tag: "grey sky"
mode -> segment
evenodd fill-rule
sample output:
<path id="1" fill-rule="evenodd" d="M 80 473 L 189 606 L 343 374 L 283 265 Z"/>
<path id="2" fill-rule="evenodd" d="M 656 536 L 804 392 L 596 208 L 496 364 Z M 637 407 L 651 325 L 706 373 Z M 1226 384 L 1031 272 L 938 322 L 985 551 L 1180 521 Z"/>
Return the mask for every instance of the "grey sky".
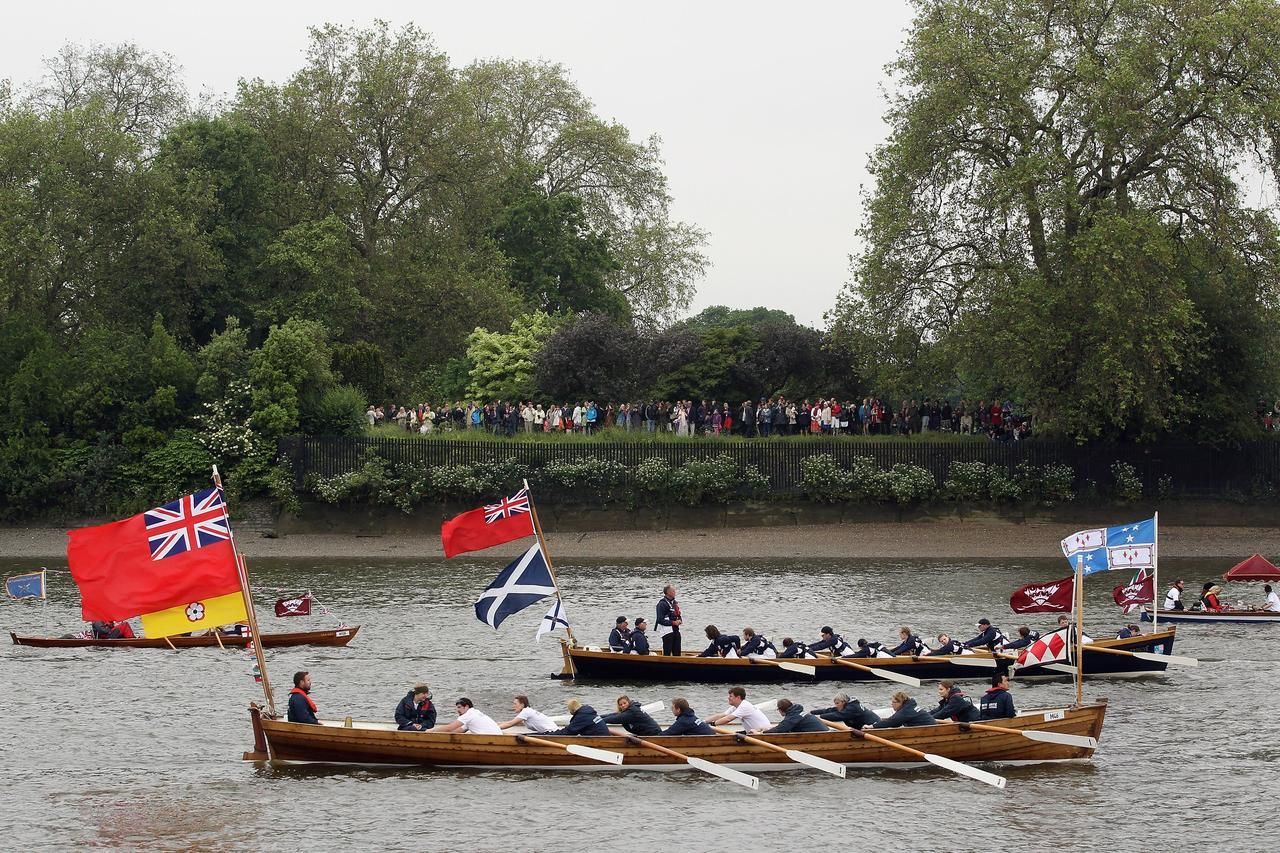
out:
<path id="1" fill-rule="evenodd" d="M 240 76 L 282 81 L 301 65 L 309 26 L 326 22 L 365 25 L 379 17 L 397 25 L 411 21 L 431 33 L 457 66 L 488 57 L 543 59 L 564 64 L 603 116 L 621 121 L 636 135 L 660 134 L 677 217 L 710 231 L 713 267 L 700 286 L 694 310 L 713 304 L 780 307 L 802 322 L 817 324 L 847 277 L 868 153 L 883 137 L 883 66 L 892 59 L 911 16 L 905 0 L 835 4 L 796 4 L 784 11 L 776 4 L 545 2 L 426 3 L 418 2 L 231 2 L 209 4 L 66 2 L 12 4 L 0 33 L 0 75 L 19 83 L 40 75 L 42 57 L 51 55 L 65 42 L 135 42 L 149 50 L 172 53 L 185 68 L 191 93 L 229 94 Z"/>

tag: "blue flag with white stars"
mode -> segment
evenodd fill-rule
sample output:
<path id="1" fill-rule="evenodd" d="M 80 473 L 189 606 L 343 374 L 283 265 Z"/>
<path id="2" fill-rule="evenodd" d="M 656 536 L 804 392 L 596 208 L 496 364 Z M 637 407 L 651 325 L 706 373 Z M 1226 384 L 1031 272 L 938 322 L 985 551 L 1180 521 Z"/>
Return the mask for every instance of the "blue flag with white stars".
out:
<path id="1" fill-rule="evenodd" d="M 1154 568 L 1157 557 L 1156 526 L 1154 517 L 1126 525 L 1080 531 L 1062 540 L 1062 550 L 1072 568 L 1076 568 L 1077 560 L 1083 559 L 1083 574 L 1087 575 L 1108 570 L 1134 570 L 1142 568 Z"/>

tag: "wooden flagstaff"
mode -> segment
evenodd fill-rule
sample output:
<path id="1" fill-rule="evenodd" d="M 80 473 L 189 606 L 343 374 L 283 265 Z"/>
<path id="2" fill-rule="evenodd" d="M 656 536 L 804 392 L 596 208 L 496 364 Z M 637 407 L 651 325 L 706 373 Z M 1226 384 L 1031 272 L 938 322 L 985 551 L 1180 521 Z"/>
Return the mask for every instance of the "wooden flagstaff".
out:
<path id="1" fill-rule="evenodd" d="M 1153 514 L 1153 536 L 1152 551 L 1153 579 L 1152 618 L 1153 632 L 1158 631 L 1158 614 L 1161 601 L 1159 597 L 1160 590 L 1158 568 L 1158 511 Z"/>
<path id="2" fill-rule="evenodd" d="M 277 718 L 277 714 L 268 674 L 265 657 L 251 591 L 246 564 L 236 545 L 230 522 L 225 492 L 223 492 L 224 517 L 235 557 L 239 581 L 258 665 L 261 682 L 270 718 Z M 213 481 L 218 489 L 222 491 L 222 481 L 216 465 L 213 465 Z"/>
<path id="3" fill-rule="evenodd" d="M 547 567 L 556 590 L 557 601 L 563 602 L 562 595 L 551 559 L 547 550 L 535 504 L 527 479 L 523 483 L 524 488 L 528 495 L 529 503 L 534 529 L 534 535 Z M 566 619 L 565 631 L 571 643 L 577 645 L 571 628 Z"/>
<path id="4" fill-rule="evenodd" d="M 1083 629 L 1083 556 L 1077 556 L 1076 572 L 1075 579 L 1074 601 L 1076 612 L 1076 630 L 1073 645 L 1075 652 L 1075 665 L 1076 707 L 1083 706 L 1083 651 L 1082 647 Z"/>

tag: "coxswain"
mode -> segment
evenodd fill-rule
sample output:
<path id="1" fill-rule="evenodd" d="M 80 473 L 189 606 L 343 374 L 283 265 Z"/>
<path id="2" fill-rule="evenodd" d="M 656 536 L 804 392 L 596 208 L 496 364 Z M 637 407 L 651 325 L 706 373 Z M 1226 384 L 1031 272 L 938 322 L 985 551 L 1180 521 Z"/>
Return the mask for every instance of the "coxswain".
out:
<path id="1" fill-rule="evenodd" d="M 994 648 L 1002 644 L 1006 639 L 1001 631 L 992 625 L 989 619 L 983 618 L 977 622 L 978 636 L 962 644 L 967 648 Z"/>
<path id="2" fill-rule="evenodd" d="M 869 641 L 864 638 L 857 639 L 857 651 L 848 656 L 854 658 L 873 658 L 882 656 L 887 657 L 891 656 L 888 652 L 884 650 L 883 644 L 876 641 Z"/>
<path id="3" fill-rule="evenodd" d="M 536 733 L 549 733 L 554 731 L 559 727 L 547 715 L 531 707 L 528 697 L 523 694 L 518 694 L 513 697 L 512 708 L 515 715 L 512 719 L 498 724 L 500 729 L 504 730 L 522 724 L 528 731 Z"/>
<path id="4" fill-rule="evenodd" d="M 937 722 L 929 712 L 918 708 L 916 701 L 903 691 L 899 691 L 890 699 L 890 704 L 894 712 L 892 715 L 873 724 L 870 728 L 889 728 L 915 726 L 937 725 Z"/>
<path id="5" fill-rule="evenodd" d="M 813 653 L 821 651 L 828 651 L 833 657 L 851 655 L 854 650 L 844 639 L 841 635 L 835 633 L 830 626 L 823 626 L 820 631 L 821 639 L 808 645 L 808 652 Z"/>
<path id="6" fill-rule="evenodd" d="M 937 720 L 950 719 L 957 722 L 973 722 L 980 718 L 979 710 L 961 689 L 948 679 L 938 683 L 939 704 L 932 712 L 932 716 Z"/>
<path id="7" fill-rule="evenodd" d="M 1127 639 L 1141 635 L 1140 627 L 1137 624 L 1131 623 L 1122 627 L 1117 634 L 1117 639 Z"/>
<path id="8" fill-rule="evenodd" d="M 1265 584 L 1263 590 L 1266 595 L 1266 603 L 1264 609 L 1271 612 L 1280 612 L 1280 596 L 1275 592 L 1270 584 Z"/>
<path id="9" fill-rule="evenodd" d="M 1017 628 L 1018 638 L 1007 642 L 1003 645 L 1003 650 L 1014 650 L 1027 647 L 1040 638 L 1039 633 L 1031 630 L 1029 627 L 1024 625 Z"/>
<path id="10" fill-rule="evenodd" d="M 458 731 L 481 735 L 494 735 L 501 734 L 502 730 L 492 718 L 475 708 L 471 700 L 466 697 L 461 697 L 455 703 L 455 709 L 458 715 L 457 719 L 441 727 L 439 731 L 447 733 Z"/>
<path id="11" fill-rule="evenodd" d="M 615 621 L 615 626 L 610 633 L 608 643 L 609 651 L 625 653 L 631 650 L 631 631 L 628 626 L 627 616 L 618 616 Z"/>
<path id="12" fill-rule="evenodd" d="M 431 699 L 428 684 L 418 683 L 412 687 L 396 708 L 394 717 L 400 730 L 411 730 L 422 731 L 434 727 L 437 717 L 437 711 Z"/>
<path id="13" fill-rule="evenodd" d="M 312 684 L 309 672 L 300 670 L 293 675 L 293 687 L 289 692 L 287 715 L 287 721 L 296 723 L 319 724 L 316 714 L 317 706 L 309 695 Z"/>
<path id="14" fill-rule="evenodd" d="M 814 714 L 805 712 L 803 706 L 792 702 L 788 699 L 782 698 L 777 701 L 776 706 L 782 717 L 778 724 L 763 731 L 764 734 L 771 734 L 793 732 L 818 732 L 827 730 L 827 726 Z"/>
<path id="15" fill-rule="evenodd" d="M 663 735 L 711 735 L 716 733 L 707 723 L 697 717 L 689 705 L 688 700 L 682 697 L 676 697 L 671 702 L 671 707 L 675 720 L 672 725 L 662 732 Z"/>
<path id="16" fill-rule="evenodd" d="M 926 655 L 934 656 L 949 655 L 956 655 L 964 653 L 964 648 L 962 644 L 950 638 L 948 634 L 942 633 L 937 636 L 938 647 L 925 652 Z"/>
<path id="17" fill-rule="evenodd" d="M 1071 629 L 1070 633 L 1074 633 L 1074 628 L 1072 625 L 1070 617 L 1066 614 L 1059 614 L 1057 621 L 1058 630 L 1067 629 Z M 1086 634 L 1082 632 L 1081 637 L 1081 642 L 1085 644 L 1092 643 L 1092 639 Z"/>
<path id="18" fill-rule="evenodd" d="M 722 634 L 715 625 L 708 625 L 705 629 L 706 636 L 710 642 L 707 648 L 698 657 L 730 657 L 735 658 L 739 657 L 738 650 L 742 644 L 739 636 Z"/>
<path id="19" fill-rule="evenodd" d="M 901 626 L 899 630 L 900 643 L 888 652 L 891 656 L 907 655 L 918 656 L 926 651 L 920 638 L 912 632 L 909 626 Z"/>
<path id="20" fill-rule="evenodd" d="M 569 723 L 564 727 L 548 733 L 554 735 L 583 736 L 606 736 L 611 734 L 603 719 L 592 706 L 583 704 L 577 699 L 571 699 L 565 704 L 571 715 Z"/>
<path id="21" fill-rule="evenodd" d="M 663 591 L 663 596 L 659 600 L 656 606 L 656 621 L 659 635 L 662 641 L 664 655 L 681 655 L 681 640 L 680 627 L 682 623 L 680 606 L 676 600 L 676 588 L 672 585 L 667 585 Z"/>
<path id="22" fill-rule="evenodd" d="M 1221 587 L 1216 585 L 1211 582 L 1206 582 L 1203 586 L 1200 598 L 1200 603 L 1203 610 L 1210 612 L 1218 612 L 1222 610 L 1222 605 L 1218 596 L 1222 591 Z"/>
<path id="23" fill-rule="evenodd" d="M 753 657 L 769 659 L 778 657 L 778 650 L 764 635 L 756 633 L 752 627 L 744 627 L 742 634 L 744 642 L 739 654 L 745 658 Z"/>
<path id="24" fill-rule="evenodd" d="M 1016 711 L 1011 693 L 1009 691 L 1009 677 L 1007 671 L 994 674 L 991 679 L 991 685 L 980 699 L 979 707 L 980 719 L 986 719 L 1011 718 L 1016 716 Z"/>
<path id="25" fill-rule="evenodd" d="M 1181 579 L 1177 579 L 1173 584 L 1168 591 L 1164 600 L 1163 609 L 1168 610 L 1184 610 L 1184 604 L 1182 600 L 1182 595 L 1185 585 L 1185 581 Z"/>
<path id="26" fill-rule="evenodd" d="M 642 616 L 636 618 L 635 625 L 630 637 L 631 647 L 631 652 L 640 655 L 648 655 L 651 653 L 648 638 L 646 633 L 647 629 L 647 620 Z"/>
<path id="27" fill-rule="evenodd" d="M 661 735 L 661 728 L 652 717 L 626 695 L 618 696 L 617 703 L 618 712 L 605 715 L 601 718 L 606 724 L 620 725 L 631 734 L 643 737 Z"/>
<path id="28" fill-rule="evenodd" d="M 879 722 L 880 718 L 875 712 L 862 706 L 859 700 L 851 698 L 847 693 L 839 692 L 833 698 L 833 707 L 815 709 L 812 713 L 822 719 L 840 722 L 855 728 L 862 728 Z"/>
<path id="29" fill-rule="evenodd" d="M 712 725 L 724 725 L 739 720 L 746 732 L 761 731 L 770 726 L 770 722 L 765 714 L 746 699 L 747 694 L 745 688 L 738 685 L 729 689 L 728 694 L 729 707 L 723 713 L 710 717 L 707 722 Z"/>

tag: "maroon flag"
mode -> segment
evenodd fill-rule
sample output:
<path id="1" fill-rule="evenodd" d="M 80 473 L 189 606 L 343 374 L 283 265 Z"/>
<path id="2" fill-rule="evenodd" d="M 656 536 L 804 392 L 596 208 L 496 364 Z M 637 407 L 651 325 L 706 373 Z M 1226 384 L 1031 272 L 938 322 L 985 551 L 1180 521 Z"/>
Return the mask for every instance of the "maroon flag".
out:
<path id="1" fill-rule="evenodd" d="M 1113 598 L 1116 604 L 1126 608 L 1154 601 L 1154 577 L 1142 569 L 1130 584 L 1117 586 L 1113 589 Z"/>
<path id="2" fill-rule="evenodd" d="M 275 613 L 277 617 L 300 616 L 310 615 L 312 599 L 309 592 L 295 598 L 283 599 L 278 599 L 275 605 Z"/>
<path id="3" fill-rule="evenodd" d="M 1010 600 L 1011 609 L 1016 613 L 1061 612 L 1071 611 L 1074 594 L 1074 577 L 1070 576 L 1060 580 L 1024 586 L 1013 593 Z"/>

